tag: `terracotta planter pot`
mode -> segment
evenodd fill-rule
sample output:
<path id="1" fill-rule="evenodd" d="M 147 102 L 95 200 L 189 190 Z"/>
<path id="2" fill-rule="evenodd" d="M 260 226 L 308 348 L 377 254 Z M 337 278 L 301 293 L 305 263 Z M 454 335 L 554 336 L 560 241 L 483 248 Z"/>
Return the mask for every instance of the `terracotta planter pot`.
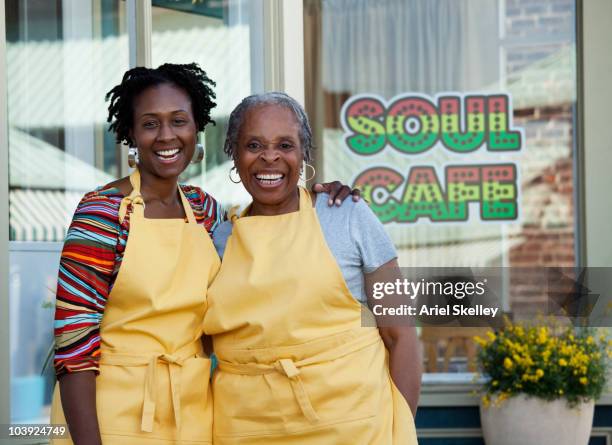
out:
<path id="1" fill-rule="evenodd" d="M 536 398 L 519 395 L 504 401 L 499 407 L 492 404 L 486 408 L 481 404 L 480 409 L 481 421 L 485 443 L 491 445 L 587 445 L 590 435 L 594 412 L 594 401 L 582 404 L 573 409 L 568 406 L 565 399 L 559 399 L 551 402 Z"/>

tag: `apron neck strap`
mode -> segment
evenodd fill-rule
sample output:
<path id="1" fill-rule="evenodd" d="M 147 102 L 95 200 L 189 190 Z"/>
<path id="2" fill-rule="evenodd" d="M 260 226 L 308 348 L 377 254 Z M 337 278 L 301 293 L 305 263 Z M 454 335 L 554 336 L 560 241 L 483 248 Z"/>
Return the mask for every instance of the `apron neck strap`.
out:
<path id="1" fill-rule="evenodd" d="M 184 194 L 180 186 L 181 185 L 177 185 L 179 193 L 188 222 L 188 223 L 192 224 L 196 224 L 197 223 L 191 206 L 188 200 Z"/>
<path id="2" fill-rule="evenodd" d="M 132 212 L 144 218 L 144 212 L 145 204 L 140 192 L 140 174 L 137 168 L 133 173 L 128 177 L 132 186 L 132 190 L 130 194 L 122 199 L 119 211 L 119 222 L 122 223 L 127 213 L 128 206 L 132 204 Z"/>
<path id="3" fill-rule="evenodd" d="M 132 191 L 130 195 L 128 196 L 140 196 L 141 177 L 138 169 L 135 169 L 129 177 L 130 182 L 132 186 Z"/>
<path id="4" fill-rule="evenodd" d="M 311 196 L 309 192 L 306 188 L 302 187 L 298 187 L 299 191 L 299 212 L 302 213 L 311 210 L 313 205 Z"/>
<path id="5" fill-rule="evenodd" d="M 119 213 L 119 219 L 122 223 L 126 214 L 128 205 L 132 204 L 133 209 L 131 210 L 138 215 L 144 217 L 145 202 L 142 197 L 140 189 L 141 185 L 141 177 L 138 169 L 135 169 L 133 173 L 128 177 L 132 186 L 132 192 L 122 200 Z M 188 221 L 191 224 L 196 224 L 196 220 L 192 208 L 179 185 L 177 184 L 178 191 L 180 196 L 182 205 Z"/>

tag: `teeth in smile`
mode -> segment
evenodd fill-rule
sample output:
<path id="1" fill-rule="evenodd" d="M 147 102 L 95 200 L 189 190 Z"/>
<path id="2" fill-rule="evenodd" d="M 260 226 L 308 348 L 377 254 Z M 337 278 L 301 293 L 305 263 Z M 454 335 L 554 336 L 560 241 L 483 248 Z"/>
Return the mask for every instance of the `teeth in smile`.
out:
<path id="1" fill-rule="evenodd" d="M 261 175 L 256 175 L 256 178 L 259 180 L 273 181 L 282 179 L 284 175 L 280 174 L 259 174 Z"/>
<path id="2" fill-rule="evenodd" d="M 164 150 L 156 152 L 157 155 L 166 156 L 173 156 L 179 152 L 179 148 L 175 149 Z"/>

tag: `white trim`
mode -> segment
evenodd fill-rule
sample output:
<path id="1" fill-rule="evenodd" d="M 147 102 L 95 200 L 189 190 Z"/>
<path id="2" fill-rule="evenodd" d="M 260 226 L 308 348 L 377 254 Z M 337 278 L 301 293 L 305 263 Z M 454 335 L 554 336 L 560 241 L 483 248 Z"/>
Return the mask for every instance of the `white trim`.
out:
<path id="1" fill-rule="evenodd" d="M 264 71 L 265 79 L 264 83 L 266 91 L 284 91 L 304 105 L 304 38 L 303 15 L 303 0 L 264 0 L 263 17 L 264 43 Z"/>
<path id="2" fill-rule="evenodd" d="M 583 15 L 582 38 L 584 106 L 583 120 L 584 124 L 584 170 L 586 241 L 586 264 L 590 266 L 608 267 L 612 266 L 612 252 L 609 220 L 612 220 L 612 206 L 610 206 L 610 190 L 612 190 L 612 176 L 609 172 L 612 165 L 612 141 L 609 137 L 609 105 L 612 101 L 612 88 L 610 82 L 610 74 L 612 70 L 612 34 L 609 27 L 612 22 L 612 3 L 608 0 L 582 0 Z"/>
<path id="3" fill-rule="evenodd" d="M 608 0 L 582 0 L 580 4 L 582 8 L 582 59 L 581 73 L 583 97 L 582 105 L 583 143 L 581 154 L 583 162 L 582 168 L 584 189 L 583 194 L 584 200 L 581 207 L 584 212 L 583 220 L 585 237 L 582 251 L 586 259 L 586 267 L 612 267 L 612 257 L 610 223 L 612 219 L 612 208 L 609 195 L 612 188 L 612 176 L 610 170 L 612 163 L 612 142 L 609 137 L 609 105 L 612 101 L 612 87 L 610 83 L 610 74 L 612 70 L 612 33 L 609 26 L 612 21 L 612 2 Z M 597 289 L 608 289 L 612 287 L 612 276 L 597 277 L 598 283 L 587 276 L 589 287 Z M 607 398 L 612 405 L 612 394 L 607 394 Z M 607 378 L 612 382 L 612 369 Z"/>
<path id="4" fill-rule="evenodd" d="M 126 0 L 126 21 L 129 46 L 129 67 L 133 68 L 137 66 L 151 67 L 152 63 L 152 4 L 151 0 Z M 123 177 L 129 175 L 131 171 L 128 164 L 126 155 L 122 155 L 120 168 L 119 177 Z"/>
<path id="5" fill-rule="evenodd" d="M 8 103 L 7 91 L 6 42 L 5 15 L 5 2 L 0 0 L 0 395 L 0 424 L 10 424 L 10 358 L 9 335 L 9 289 L 8 285 L 9 259 L 8 241 L 9 227 L 8 169 L 8 115 L 7 111 Z"/>
<path id="6" fill-rule="evenodd" d="M 303 0 L 285 0 L 283 3 L 282 13 L 283 27 L 283 59 L 284 91 L 295 99 L 304 106 L 305 102 L 304 55 L 304 31 L 303 8 Z"/>
<path id="7" fill-rule="evenodd" d="M 152 17 L 152 5 L 151 0 L 127 0 L 127 25 L 130 54 L 130 68 L 137 66 L 151 67 L 152 60 L 151 51 Z"/>
<path id="8" fill-rule="evenodd" d="M 281 55 L 283 51 L 283 43 L 282 34 L 283 30 L 281 18 L 282 12 L 282 0 L 263 0 L 263 23 L 264 43 L 263 47 L 264 57 L 264 87 L 266 91 L 276 91 L 283 90 L 284 81 L 283 76 Z"/>

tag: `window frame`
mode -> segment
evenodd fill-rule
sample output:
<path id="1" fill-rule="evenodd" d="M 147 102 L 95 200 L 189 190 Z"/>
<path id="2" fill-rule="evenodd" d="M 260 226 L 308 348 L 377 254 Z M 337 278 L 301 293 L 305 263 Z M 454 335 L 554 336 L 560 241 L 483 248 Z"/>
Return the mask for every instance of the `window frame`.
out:
<path id="1" fill-rule="evenodd" d="M 0 135 L 0 260 L 0 395 L 0 424 L 10 424 L 10 349 L 9 334 L 10 330 L 9 321 L 9 286 L 8 282 L 9 268 L 8 258 L 9 254 L 8 246 L 9 238 L 9 197 L 8 154 L 8 111 L 7 82 L 5 3 L 0 1 L 0 124 L 1 128 Z"/>

